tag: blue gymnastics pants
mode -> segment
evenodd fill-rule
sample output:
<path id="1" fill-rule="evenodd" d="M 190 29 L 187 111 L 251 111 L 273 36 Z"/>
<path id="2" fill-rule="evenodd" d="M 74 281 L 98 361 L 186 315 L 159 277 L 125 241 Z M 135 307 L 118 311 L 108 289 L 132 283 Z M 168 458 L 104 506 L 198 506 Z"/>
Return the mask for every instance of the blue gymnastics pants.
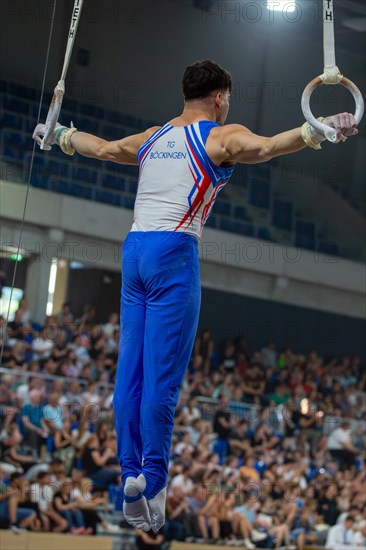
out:
<path id="1" fill-rule="evenodd" d="M 151 499 L 166 485 L 174 420 L 174 413 L 181 386 L 189 361 L 193 347 L 197 328 L 201 298 L 198 251 L 198 242 L 194 236 L 179 232 L 162 231 L 158 232 L 130 232 L 123 245 L 122 277 L 121 329 L 118 364 L 113 402 L 117 435 L 118 456 L 122 471 L 122 481 L 131 476 L 136 477 L 143 472 L 146 480 L 145 497 Z"/>

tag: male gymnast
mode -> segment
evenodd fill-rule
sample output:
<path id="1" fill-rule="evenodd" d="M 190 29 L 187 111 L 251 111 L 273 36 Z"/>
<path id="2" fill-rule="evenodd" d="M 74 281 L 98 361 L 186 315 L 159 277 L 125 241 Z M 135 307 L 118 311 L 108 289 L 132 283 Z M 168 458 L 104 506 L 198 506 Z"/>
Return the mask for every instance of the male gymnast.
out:
<path id="1" fill-rule="evenodd" d="M 200 307 L 200 286 L 198 246 L 203 227 L 210 213 L 218 192 L 228 182 L 236 163 L 252 164 L 264 162 L 281 155 L 298 152 L 307 146 L 318 149 L 325 138 L 306 122 L 303 126 L 269 137 L 256 135 L 240 124 L 224 125 L 228 114 L 232 81 L 229 73 L 213 61 L 202 61 L 186 67 L 183 78 L 184 108 L 182 114 L 161 127 L 150 128 L 142 133 L 112 142 L 57 124 L 51 143 L 57 143 L 66 154 L 78 153 L 87 157 L 124 164 L 139 165 L 139 179 L 132 227 L 123 244 L 121 318 L 121 330 L 118 365 L 113 402 L 124 493 L 124 514 L 127 521 L 138 529 L 159 531 L 165 520 L 166 486 L 175 407 L 194 343 Z M 339 140 L 358 134 L 353 114 L 343 113 L 325 118 L 323 122 L 336 129 Z M 45 125 L 38 124 L 32 137 L 39 143 L 45 132 Z"/>

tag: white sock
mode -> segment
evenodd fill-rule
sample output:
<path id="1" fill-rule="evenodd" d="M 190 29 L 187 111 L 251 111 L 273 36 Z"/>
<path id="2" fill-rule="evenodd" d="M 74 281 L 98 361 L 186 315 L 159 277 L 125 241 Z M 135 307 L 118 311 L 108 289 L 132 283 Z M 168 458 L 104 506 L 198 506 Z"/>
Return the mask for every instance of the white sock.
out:
<path id="1" fill-rule="evenodd" d="M 165 518 L 166 496 L 166 487 L 164 487 L 153 499 L 147 500 L 147 503 L 149 508 L 151 520 L 151 527 L 154 533 L 157 533 L 165 523 Z"/>
<path id="2" fill-rule="evenodd" d="M 150 530 L 150 514 L 146 498 L 142 495 L 136 502 L 129 503 L 125 501 L 123 503 L 123 514 L 127 522 L 132 526 L 147 532 Z M 144 476 L 141 474 L 136 478 L 130 477 L 126 480 L 124 488 L 124 494 L 128 497 L 133 497 L 137 496 L 145 490 L 146 485 L 146 481 Z"/>

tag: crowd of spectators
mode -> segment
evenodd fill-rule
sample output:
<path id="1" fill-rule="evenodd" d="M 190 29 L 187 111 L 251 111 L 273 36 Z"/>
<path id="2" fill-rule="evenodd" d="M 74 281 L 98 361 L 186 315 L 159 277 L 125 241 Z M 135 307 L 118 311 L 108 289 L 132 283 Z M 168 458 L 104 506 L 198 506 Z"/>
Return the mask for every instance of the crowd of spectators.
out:
<path id="1" fill-rule="evenodd" d="M 169 474 L 166 524 L 160 534 L 137 532 L 137 546 L 141 548 L 158 547 L 170 540 L 206 541 L 250 548 L 303 548 L 308 544 L 325 546 L 334 550 L 364 546 L 366 533 L 365 498 L 366 490 L 365 459 L 365 371 L 360 357 L 322 358 L 315 350 L 303 355 L 286 348 L 279 350 L 274 342 L 268 342 L 259 350 L 252 349 L 244 338 L 227 339 L 220 348 L 220 342 L 214 342 L 208 330 L 202 332 L 197 338 L 176 410 Z M 101 511 L 120 506 L 120 475 L 113 418 L 112 399 L 119 339 L 118 314 L 111 314 L 106 324 L 95 324 L 95 309 L 89 305 L 82 316 L 76 319 L 69 304 L 65 304 L 59 314 L 47 317 L 43 327 L 33 323 L 24 299 L 5 332 L 5 320 L 0 317 L 0 340 L 5 338 L 0 388 L 0 521 L 2 527 L 71 533 L 78 535 L 98 533 L 98 525 L 111 532 L 119 529 L 104 520 Z"/>

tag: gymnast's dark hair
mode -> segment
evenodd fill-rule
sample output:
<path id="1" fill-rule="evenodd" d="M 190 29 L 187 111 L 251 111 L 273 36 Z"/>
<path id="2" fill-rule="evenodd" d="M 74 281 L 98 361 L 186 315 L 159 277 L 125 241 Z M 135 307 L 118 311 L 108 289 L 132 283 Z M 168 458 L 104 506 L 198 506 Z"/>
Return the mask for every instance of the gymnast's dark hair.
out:
<path id="1" fill-rule="evenodd" d="M 183 86 L 183 92 L 185 100 L 201 99 L 209 96 L 212 92 L 220 90 L 232 90 L 232 79 L 230 74 L 218 64 L 210 60 L 204 60 L 206 61 L 197 62 L 185 68 L 182 82 Z"/>

